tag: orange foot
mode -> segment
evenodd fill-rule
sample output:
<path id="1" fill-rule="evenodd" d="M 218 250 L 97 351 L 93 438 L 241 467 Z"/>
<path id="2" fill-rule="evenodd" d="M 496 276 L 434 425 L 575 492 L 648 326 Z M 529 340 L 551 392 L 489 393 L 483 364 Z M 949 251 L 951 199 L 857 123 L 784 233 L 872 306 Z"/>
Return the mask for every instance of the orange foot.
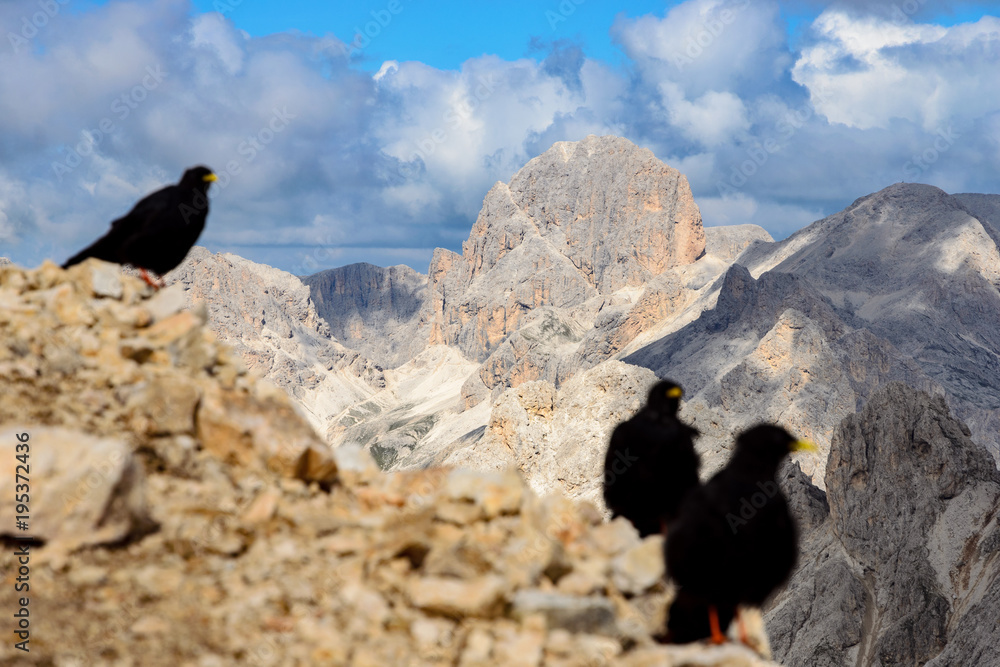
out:
<path id="1" fill-rule="evenodd" d="M 165 284 L 162 279 L 162 278 L 155 281 L 150 277 L 150 275 L 145 268 L 140 267 L 140 276 L 143 280 L 147 284 L 154 288 L 154 290 L 158 290 L 165 286 Z"/>
<path id="2" fill-rule="evenodd" d="M 711 634 L 709 641 L 711 644 L 718 645 L 724 644 L 728 641 L 725 635 L 721 632 L 717 608 L 713 605 L 709 605 L 709 618 Z"/>

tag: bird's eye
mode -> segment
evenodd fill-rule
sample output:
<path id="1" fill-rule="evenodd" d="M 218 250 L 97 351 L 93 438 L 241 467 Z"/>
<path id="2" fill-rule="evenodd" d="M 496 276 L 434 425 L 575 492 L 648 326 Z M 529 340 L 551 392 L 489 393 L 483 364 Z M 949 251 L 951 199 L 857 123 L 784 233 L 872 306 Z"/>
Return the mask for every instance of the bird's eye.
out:
<path id="1" fill-rule="evenodd" d="M 680 398 L 683 394 L 682 388 L 676 387 L 672 387 L 666 391 L 666 396 L 669 398 Z"/>

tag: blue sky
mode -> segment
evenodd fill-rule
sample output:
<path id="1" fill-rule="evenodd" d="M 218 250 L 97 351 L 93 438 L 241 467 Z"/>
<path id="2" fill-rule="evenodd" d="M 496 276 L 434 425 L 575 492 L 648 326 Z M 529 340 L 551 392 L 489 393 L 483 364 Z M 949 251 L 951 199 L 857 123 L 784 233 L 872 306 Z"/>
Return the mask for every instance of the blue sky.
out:
<path id="1" fill-rule="evenodd" d="M 866 194 L 902 180 L 932 183 L 950 192 L 1000 191 L 1000 21 L 993 3 L 928 0 L 712 0 L 609 2 L 590 0 L 422 3 L 408 0 L 349 3 L 243 0 L 66 1 L 50 16 L 36 0 L 13 0 L 0 7 L 0 136 L 0 253 L 29 266 L 48 258 L 60 261 L 102 233 L 141 196 L 174 181 L 187 166 L 204 162 L 222 174 L 202 244 L 301 274 L 352 262 L 406 263 L 424 272 L 435 246 L 461 250 L 487 189 L 557 142 L 601 133 L 624 136 L 687 175 L 706 225 L 753 222 L 780 238 Z"/>

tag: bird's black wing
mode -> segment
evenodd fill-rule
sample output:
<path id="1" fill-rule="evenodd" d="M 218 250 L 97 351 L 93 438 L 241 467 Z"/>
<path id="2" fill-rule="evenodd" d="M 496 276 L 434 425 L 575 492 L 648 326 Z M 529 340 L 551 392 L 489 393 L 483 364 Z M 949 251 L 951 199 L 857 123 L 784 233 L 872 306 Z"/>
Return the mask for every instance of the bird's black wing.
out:
<path id="1" fill-rule="evenodd" d="M 74 255 L 63 264 L 63 268 L 68 268 L 91 257 L 115 263 L 128 263 L 128 258 L 123 255 L 125 247 L 136 235 L 145 235 L 169 209 L 174 198 L 173 185 L 153 193 L 142 199 L 125 215 L 113 221 L 108 232 L 92 244 Z"/>
<path id="2" fill-rule="evenodd" d="M 143 198 L 124 216 L 112 222 L 111 226 L 113 231 L 121 228 L 123 235 L 131 237 L 137 234 L 144 235 L 151 235 L 157 233 L 162 226 L 162 221 L 167 218 L 171 208 L 176 206 L 176 186 L 168 186 Z"/>

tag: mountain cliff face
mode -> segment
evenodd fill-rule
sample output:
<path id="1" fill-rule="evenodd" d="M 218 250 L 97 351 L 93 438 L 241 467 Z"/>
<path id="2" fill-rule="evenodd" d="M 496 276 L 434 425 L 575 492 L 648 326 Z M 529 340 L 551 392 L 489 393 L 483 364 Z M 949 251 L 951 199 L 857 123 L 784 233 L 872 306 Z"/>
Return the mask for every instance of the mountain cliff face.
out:
<path id="1" fill-rule="evenodd" d="M 687 388 L 699 428 L 706 422 L 724 424 L 723 432 L 731 432 L 758 418 L 778 420 L 816 441 L 825 453 L 836 423 L 862 406 L 876 387 L 894 379 L 946 397 L 955 413 L 968 423 L 976 439 L 996 456 L 1000 453 L 1000 336 L 992 323 L 1000 319 L 1000 253 L 981 223 L 955 199 L 931 186 L 900 184 L 861 199 L 843 211 L 811 225 L 779 243 L 754 245 L 746 250 L 718 284 L 716 303 L 686 327 L 633 351 L 622 359 L 677 379 Z M 822 485 L 825 456 L 803 461 L 804 470 Z"/>
<path id="2" fill-rule="evenodd" d="M 426 298 L 427 277 L 404 265 L 384 268 L 362 263 L 326 270 L 301 279 L 308 287 L 317 312 L 330 326 L 332 336 L 347 347 L 357 350 L 386 368 L 394 368 L 410 360 L 425 348 L 429 341 L 413 334 Z"/>
<path id="3" fill-rule="evenodd" d="M 983 224 L 985 230 L 1000 248 L 1000 195 L 990 194 L 963 193 L 953 195 L 965 208 Z"/>
<path id="4" fill-rule="evenodd" d="M 331 324 L 339 340 L 391 369 L 385 389 L 329 422 L 326 432 L 334 444 L 353 441 L 371 449 L 386 466 L 415 467 L 448 461 L 500 465 L 481 440 L 496 432 L 492 410 L 506 391 L 540 381 L 554 391 L 578 374 L 614 357 L 644 332 L 692 306 L 741 249 L 757 241 L 771 241 L 765 230 L 752 226 L 704 230 L 685 177 L 625 139 L 592 136 L 580 142 L 561 142 L 525 166 L 507 183 L 492 187 L 461 254 L 439 249 L 434 253 L 424 288 L 422 275 L 355 265 L 305 278 L 320 309 L 342 304 Z M 546 466 L 531 465 L 530 483 L 544 485 L 571 472 L 569 462 L 550 473 Z M 602 448 L 603 428 L 594 427 L 585 447 Z M 434 386 L 432 400 L 410 389 Z M 591 496 L 595 486 L 589 483 L 570 485 Z M 593 477 L 589 463 L 580 474 Z M 505 443 L 496 452 L 512 451 Z M 706 253 L 707 242 L 718 254 Z"/>
<path id="5" fill-rule="evenodd" d="M 469 358 L 484 361 L 508 335 L 517 330 L 527 313 L 544 306 L 565 309 L 580 305 L 597 294 L 610 294 L 627 286 L 640 286 L 671 267 L 693 263 L 704 251 L 705 244 L 700 215 L 684 175 L 658 161 L 652 153 L 617 137 L 591 137 L 579 142 L 560 142 L 530 162 L 514 176 L 509 184 L 497 183 L 486 196 L 481 213 L 464 245 L 461 259 L 442 256 L 431 269 L 430 291 L 440 296 L 429 316 L 433 329 L 431 341 L 455 345 Z"/>
<path id="6" fill-rule="evenodd" d="M 357 447 L 331 451 L 293 407 L 290 397 L 245 369 L 237 354 L 208 330 L 205 304 L 187 309 L 176 287 L 156 292 L 116 266 L 91 259 L 64 271 L 50 262 L 33 271 L 7 265 L 0 268 L 0 539 L 8 545 L 0 554 L 2 572 L 30 571 L 29 588 L 0 587 L 0 606 L 30 620 L 22 652 L 13 640 L 0 643 L 0 665 L 387 665 L 570 665 L 774 667 L 743 645 L 659 647 L 650 636 L 661 628 L 674 590 L 663 581 L 662 537 L 640 538 L 627 521 L 605 522 L 598 509 L 555 495 L 533 495 L 516 472 L 492 473 L 442 468 L 386 475 Z M 26 443 L 30 482 L 30 512 L 16 506 L 15 448 Z M 759 651 L 768 653 L 758 614 L 751 635 Z M 15 526 L 14 514 L 28 514 L 29 533 Z"/>
<path id="7" fill-rule="evenodd" d="M 894 382 L 876 391 L 860 413 L 846 417 L 835 430 L 826 475 L 826 495 L 791 473 L 785 487 L 798 486 L 789 496 L 804 532 L 801 563 L 786 589 L 772 601 L 767 616 L 769 634 L 777 657 L 785 664 L 832 665 L 997 665 L 995 649 L 1000 639 L 1000 520 L 1000 473 L 986 450 L 970 440 L 968 427 L 951 416 L 944 401 Z"/>
<path id="8" fill-rule="evenodd" d="M 298 401 L 317 430 L 324 433 L 330 420 L 357 402 L 365 400 L 386 385 L 382 368 L 359 352 L 347 348 L 331 337 L 329 325 L 317 312 L 310 298 L 310 290 L 291 274 L 232 255 L 212 254 L 204 248 L 195 247 L 184 262 L 168 278 L 177 299 L 188 305 L 206 304 L 210 325 L 219 337 L 234 348 L 249 369 L 267 378 Z"/>

